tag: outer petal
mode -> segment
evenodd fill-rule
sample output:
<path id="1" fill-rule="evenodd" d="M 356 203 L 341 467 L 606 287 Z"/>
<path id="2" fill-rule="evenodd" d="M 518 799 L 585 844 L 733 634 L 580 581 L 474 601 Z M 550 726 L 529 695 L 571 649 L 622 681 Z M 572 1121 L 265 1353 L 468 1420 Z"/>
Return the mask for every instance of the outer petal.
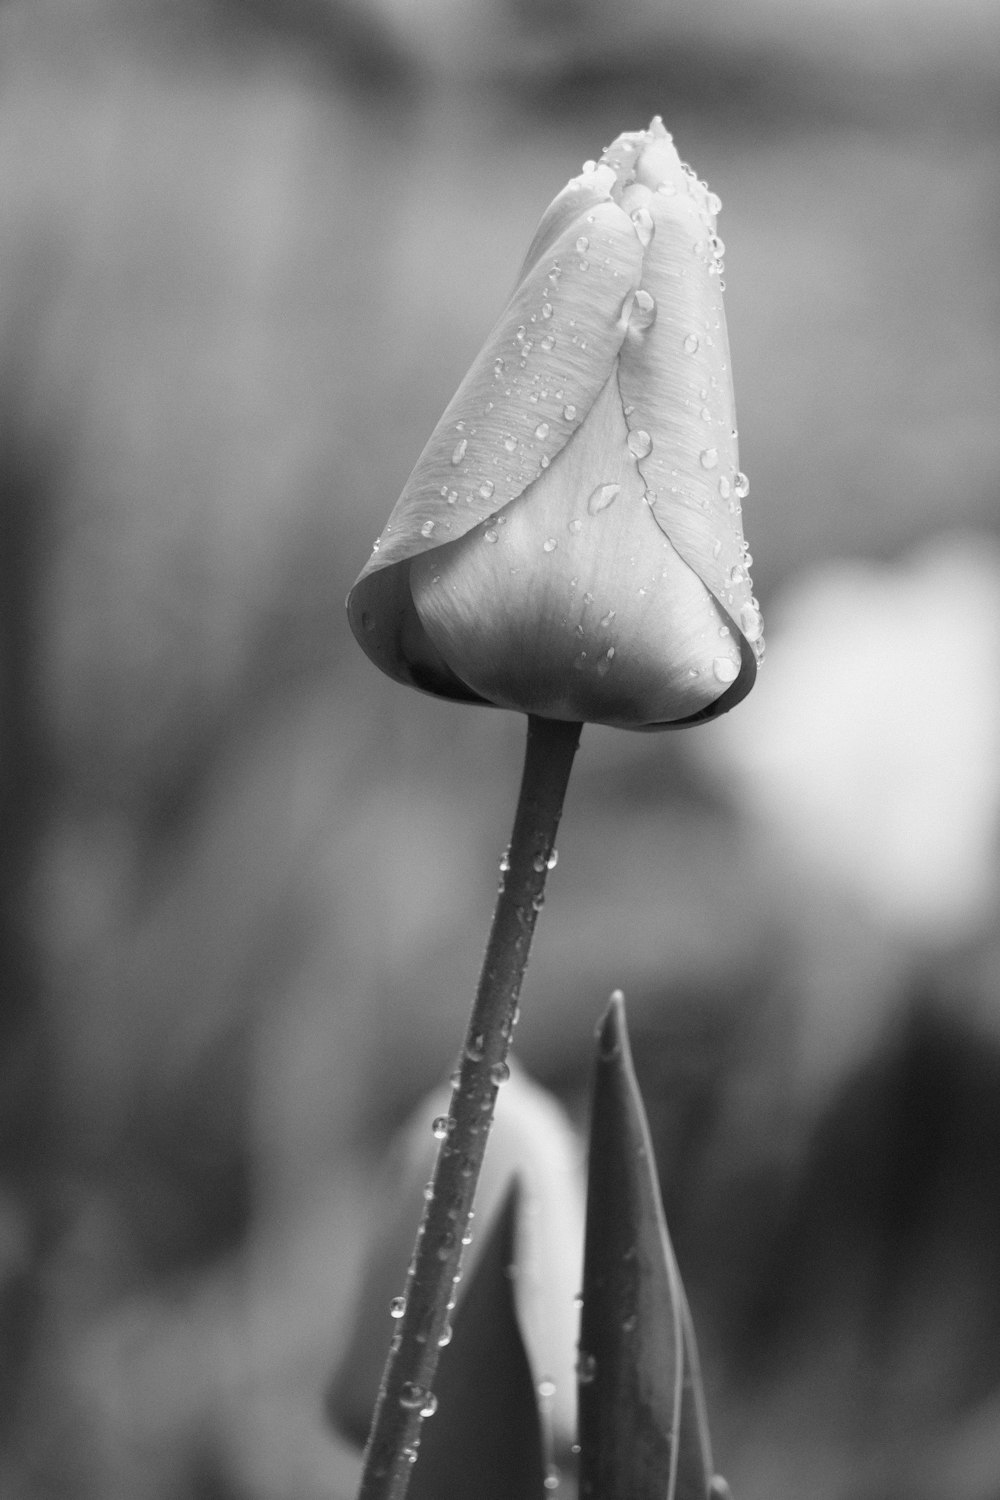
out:
<path id="1" fill-rule="evenodd" d="M 642 285 L 656 301 L 653 321 L 630 324 L 620 358 L 620 381 L 631 430 L 648 434 L 649 450 L 638 460 L 655 517 L 676 548 L 720 602 L 758 656 L 761 651 L 762 623 L 752 596 L 741 518 L 741 503 L 746 483 L 739 467 L 730 360 L 721 285 L 721 244 L 716 235 L 712 196 L 680 162 L 670 140 L 661 137 L 638 159 L 638 181 L 622 195 L 634 214 L 643 216 L 646 247 Z M 743 691 L 753 683 L 751 671 Z"/>
<path id="2" fill-rule="evenodd" d="M 612 375 L 587 419 L 544 476 L 484 526 L 413 562 L 409 576 L 413 597 L 427 633 L 463 680 L 488 702 L 550 717 L 601 723 L 623 728 L 647 728 L 707 715 L 740 671 L 740 654 L 717 602 L 657 525 L 644 498 L 644 486 L 626 442 L 627 432 L 616 376 Z"/>
<path id="3" fill-rule="evenodd" d="M 431 437 L 347 602 L 350 622 L 359 643 L 380 668 L 396 679 L 459 698 L 476 699 L 453 675 L 426 640 L 410 600 L 407 565 L 413 557 L 458 538 L 522 493 L 548 466 L 587 415 L 613 369 L 626 331 L 621 309 L 639 284 L 643 250 L 627 214 L 616 203 L 583 197 L 583 211 L 567 219 L 548 250 L 544 235 L 536 257 Z M 558 208 L 552 223 L 563 223 L 564 208 Z"/>

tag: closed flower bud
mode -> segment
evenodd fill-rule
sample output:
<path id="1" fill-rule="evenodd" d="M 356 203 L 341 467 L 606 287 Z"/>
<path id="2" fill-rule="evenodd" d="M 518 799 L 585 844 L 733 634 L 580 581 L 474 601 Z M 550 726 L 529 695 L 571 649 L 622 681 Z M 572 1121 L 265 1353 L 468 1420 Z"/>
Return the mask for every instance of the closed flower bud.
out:
<path id="1" fill-rule="evenodd" d="M 750 691 L 763 649 L 761 617 L 751 587 L 740 513 L 748 483 L 739 468 L 729 354 L 722 298 L 722 243 L 715 232 L 719 201 L 682 161 L 658 118 L 644 131 L 623 134 L 557 196 L 542 219 L 510 301 L 431 437 L 348 600 L 349 622 L 375 664 L 400 681 L 460 701 L 481 702 L 553 718 L 643 729 L 697 722 L 729 709 Z"/>

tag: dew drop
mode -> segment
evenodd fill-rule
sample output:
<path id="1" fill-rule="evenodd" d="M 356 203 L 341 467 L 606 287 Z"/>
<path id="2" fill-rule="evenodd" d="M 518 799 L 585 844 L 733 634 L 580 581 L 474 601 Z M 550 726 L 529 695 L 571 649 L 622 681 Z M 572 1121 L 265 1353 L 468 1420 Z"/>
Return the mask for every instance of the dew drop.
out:
<path id="1" fill-rule="evenodd" d="M 510 1076 L 510 1070 L 508 1065 L 505 1061 L 501 1061 L 494 1064 L 490 1070 L 490 1074 L 491 1082 L 498 1087 L 508 1080 Z"/>
<path id="2" fill-rule="evenodd" d="M 487 500 L 493 496 L 495 487 L 494 482 L 490 480 L 485 480 L 479 488 L 479 494 L 482 499 Z"/>
<path id="3" fill-rule="evenodd" d="M 556 1382 L 549 1377 L 543 1377 L 538 1383 L 536 1387 L 538 1396 L 543 1400 L 551 1400 L 556 1393 Z"/>
<path id="4" fill-rule="evenodd" d="M 454 1128 L 455 1121 L 448 1116 L 438 1116 L 433 1120 L 432 1127 L 432 1134 L 436 1140 L 444 1140 Z"/>
<path id="5" fill-rule="evenodd" d="M 543 551 L 546 553 L 551 553 L 556 549 L 558 544 L 556 538 L 548 537 L 543 544 Z"/>
<path id="6" fill-rule="evenodd" d="M 493 363 L 494 374 L 498 377 L 502 375 L 505 367 L 504 361 L 502 357 L 497 357 Z"/>
<path id="7" fill-rule="evenodd" d="M 713 544 L 713 558 L 717 559 L 721 553 L 722 547 L 722 541 L 718 537 Z"/>
<path id="8" fill-rule="evenodd" d="M 705 470 L 710 470 L 717 466 L 719 458 L 717 449 L 712 448 L 701 451 L 699 462 Z"/>
<path id="9" fill-rule="evenodd" d="M 645 458 L 651 451 L 653 445 L 651 435 L 645 430 L 640 428 L 631 430 L 628 435 L 627 444 L 630 451 L 637 459 Z"/>
<path id="10" fill-rule="evenodd" d="M 579 534 L 583 527 L 583 523 L 581 519 L 577 517 L 570 520 L 567 527 L 568 531 L 572 534 Z"/>
<path id="11" fill-rule="evenodd" d="M 544 302 L 541 307 L 541 314 L 544 319 L 551 319 L 553 312 L 552 303 Z"/>
<path id="12" fill-rule="evenodd" d="M 722 203 L 721 198 L 715 193 L 709 190 L 706 200 L 706 207 L 710 215 L 717 215 L 722 209 Z"/>
<path id="13" fill-rule="evenodd" d="M 452 1336 L 452 1329 L 449 1323 L 443 1329 L 438 1338 L 437 1343 L 439 1348 L 444 1348 L 451 1342 Z"/>
<path id="14" fill-rule="evenodd" d="M 437 1398 L 432 1392 L 427 1391 L 420 1409 L 420 1416 L 427 1419 L 436 1413 L 438 1406 Z"/>
<path id="15" fill-rule="evenodd" d="M 713 672 L 716 679 L 722 683 L 732 683 L 739 674 L 739 664 L 728 657 L 716 657 L 713 662 Z"/>
<path id="16" fill-rule="evenodd" d="M 499 532 L 494 528 L 490 526 L 483 534 L 483 538 L 486 543 L 491 544 L 496 543 L 499 538 Z"/>
<path id="17" fill-rule="evenodd" d="M 718 486 L 719 493 L 722 499 L 729 499 L 732 491 L 731 483 L 728 477 L 724 475 L 719 477 Z"/>
<path id="18" fill-rule="evenodd" d="M 547 422 L 542 422 L 535 428 L 534 435 L 537 440 L 543 440 L 548 437 L 551 428 Z"/>
<path id="19" fill-rule="evenodd" d="M 572 421 L 576 418 L 577 412 L 577 408 L 572 404 L 567 404 L 563 410 L 563 416 L 568 421 Z"/>
<path id="20" fill-rule="evenodd" d="M 630 218 L 640 243 L 644 248 L 649 246 L 652 240 L 655 226 L 652 216 L 647 208 L 639 207 L 632 212 Z"/>
<path id="21" fill-rule="evenodd" d="M 389 1312 L 391 1317 L 398 1320 L 404 1316 L 406 1309 L 406 1301 L 405 1297 L 400 1295 L 392 1298 L 389 1305 Z"/>
<path id="22" fill-rule="evenodd" d="M 589 249 L 589 239 L 585 236 L 580 236 L 576 241 L 575 247 L 578 252 L 583 253 Z"/>
<path id="23" fill-rule="evenodd" d="M 464 1050 L 467 1058 L 472 1061 L 478 1061 L 482 1059 L 484 1052 L 484 1038 L 481 1033 L 477 1033 L 467 1042 Z"/>
<path id="24" fill-rule="evenodd" d="M 467 439 L 463 438 L 456 444 L 451 457 L 451 461 L 452 465 L 456 466 L 461 463 L 465 455 L 467 448 Z"/>
<path id="25" fill-rule="evenodd" d="M 512 435 L 508 435 L 504 440 L 503 447 L 509 453 L 515 452 L 517 447 L 517 441 L 516 437 Z"/>
<path id="26" fill-rule="evenodd" d="M 758 642 L 763 634 L 763 620 L 759 611 L 751 603 L 742 607 L 739 621 L 741 630 L 748 641 L 752 643 Z"/>
<path id="27" fill-rule="evenodd" d="M 507 873 L 510 869 L 509 849 L 502 854 L 499 863 L 499 868 L 501 873 Z"/>
<path id="28" fill-rule="evenodd" d="M 609 627 L 615 617 L 616 613 L 615 609 L 610 609 L 604 617 L 600 621 L 600 625 L 603 629 Z"/>
<path id="29" fill-rule="evenodd" d="M 450 489 L 446 497 L 448 505 L 454 505 L 458 499 L 458 491 L 454 489 Z"/>
<path id="30" fill-rule="evenodd" d="M 399 1406 L 409 1410 L 417 1410 L 422 1408 L 429 1394 L 424 1388 L 412 1382 L 407 1382 L 402 1385 L 399 1397 Z"/>
<path id="31" fill-rule="evenodd" d="M 550 352 L 555 346 L 555 341 L 554 337 L 550 335 L 545 335 L 540 341 L 540 348 L 545 352 Z"/>
<path id="32" fill-rule="evenodd" d="M 700 345 L 700 341 L 698 335 L 693 332 L 687 335 L 683 341 L 683 348 L 686 353 L 693 354 L 697 351 Z"/>
<path id="33" fill-rule="evenodd" d="M 431 518 L 430 520 L 425 521 L 421 527 L 421 535 L 425 537 L 429 537 L 433 534 L 435 527 L 435 523 Z"/>
<path id="34" fill-rule="evenodd" d="M 736 496 L 741 499 L 746 498 L 750 490 L 750 481 L 745 473 L 739 472 L 735 475 L 734 488 Z"/>
<path id="35" fill-rule="evenodd" d="M 620 493 L 621 485 L 613 483 L 608 483 L 599 486 L 593 491 L 588 500 L 588 510 L 591 515 L 595 515 L 610 506 Z"/>

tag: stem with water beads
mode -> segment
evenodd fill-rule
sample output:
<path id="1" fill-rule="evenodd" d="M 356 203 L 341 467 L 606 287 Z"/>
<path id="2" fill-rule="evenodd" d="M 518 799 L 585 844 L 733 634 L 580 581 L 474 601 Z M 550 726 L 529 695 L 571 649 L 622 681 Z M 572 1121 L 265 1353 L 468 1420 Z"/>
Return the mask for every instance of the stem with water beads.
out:
<path id="1" fill-rule="evenodd" d="M 421 1424 L 437 1407 L 432 1389 L 440 1348 L 447 1344 L 463 1249 L 468 1240 L 472 1206 L 499 1087 L 508 1075 L 506 1058 L 517 1017 L 518 998 L 548 871 L 555 863 L 554 843 L 568 780 L 583 725 L 530 716 L 528 722 L 526 754 L 510 846 L 501 864 L 502 875 L 492 926 L 448 1115 L 434 1122 L 434 1132 L 441 1142 L 430 1193 L 418 1232 L 405 1290 L 394 1311 L 399 1313 L 398 1326 L 390 1347 L 367 1446 L 358 1500 L 403 1500 L 419 1443 Z"/>

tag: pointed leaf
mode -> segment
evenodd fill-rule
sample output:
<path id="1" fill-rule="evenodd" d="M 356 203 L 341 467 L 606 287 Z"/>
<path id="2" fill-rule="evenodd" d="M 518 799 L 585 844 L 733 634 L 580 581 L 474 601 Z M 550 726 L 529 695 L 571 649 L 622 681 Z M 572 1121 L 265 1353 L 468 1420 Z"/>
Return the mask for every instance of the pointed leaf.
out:
<path id="1" fill-rule="evenodd" d="M 580 1500 L 706 1500 L 713 1471 L 692 1325 L 664 1218 L 647 1124 L 632 1064 L 621 997 L 615 995 L 600 1028 L 594 1081 L 579 1366 Z"/>
<path id="2" fill-rule="evenodd" d="M 457 1312 L 451 1341 L 442 1351 L 435 1385 L 437 1411 L 424 1425 L 419 1453 L 409 1487 L 409 1500 L 544 1500 L 546 1463 L 538 1401 L 515 1310 L 511 1276 L 521 1191 L 515 1181 L 495 1222 Z"/>

